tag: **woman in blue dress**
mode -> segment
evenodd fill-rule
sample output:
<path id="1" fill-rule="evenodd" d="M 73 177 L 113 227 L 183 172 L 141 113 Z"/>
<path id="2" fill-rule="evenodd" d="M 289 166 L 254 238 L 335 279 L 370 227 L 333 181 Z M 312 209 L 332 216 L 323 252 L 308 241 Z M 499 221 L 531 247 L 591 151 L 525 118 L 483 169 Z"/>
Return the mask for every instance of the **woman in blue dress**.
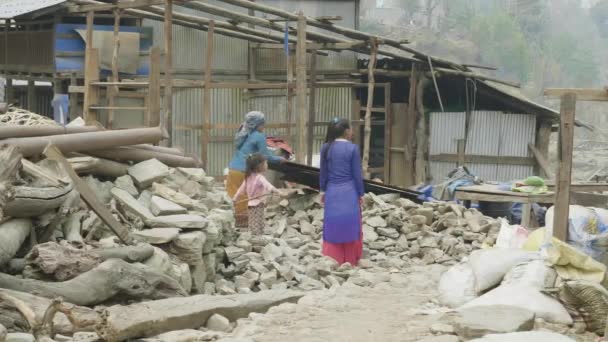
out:
<path id="1" fill-rule="evenodd" d="M 345 119 L 335 118 L 329 125 L 326 138 L 326 142 L 321 149 L 320 187 L 324 204 L 323 243 L 323 254 L 333 258 L 341 264 L 347 262 L 353 265 L 357 265 L 362 255 L 362 229 L 361 206 L 364 190 L 361 165 L 361 159 L 358 146 L 350 142 L 352 138 L 352 132 L 349 122 Z"/>

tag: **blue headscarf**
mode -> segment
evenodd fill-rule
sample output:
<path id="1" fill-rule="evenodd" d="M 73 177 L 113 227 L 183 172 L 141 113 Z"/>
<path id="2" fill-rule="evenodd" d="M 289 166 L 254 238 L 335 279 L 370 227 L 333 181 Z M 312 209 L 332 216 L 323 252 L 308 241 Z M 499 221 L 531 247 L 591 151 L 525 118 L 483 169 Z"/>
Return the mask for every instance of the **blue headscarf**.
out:
<path id="1" fill-rule="evenodd" d="M 243 122 L 235 136 L 234 141 L 237 148 L 240 148 L 250 133 L 256 130 L 265 123 L 265 117 L 264 113 L 257 111 L 251 111 L 245 115 L 245 121 Z"/>

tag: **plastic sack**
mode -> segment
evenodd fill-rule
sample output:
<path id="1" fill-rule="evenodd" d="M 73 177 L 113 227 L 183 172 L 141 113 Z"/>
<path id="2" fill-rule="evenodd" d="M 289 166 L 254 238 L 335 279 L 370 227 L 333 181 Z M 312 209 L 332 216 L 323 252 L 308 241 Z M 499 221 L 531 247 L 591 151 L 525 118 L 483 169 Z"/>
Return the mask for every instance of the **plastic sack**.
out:
<path id="1" fill-rule="evenodd" d="M 548 322 L 552 323 L 570 325 L 573 321 L 569 314 L 562 304 L 553 298 L 543 294 L 538 290 L 528 285 L 514 284 L 506 284 L 498 287 L 462 306 L 464 308 L 479 306 L 488 306 L 501 305 L 512 306 L 526 309 L 535 313 L 537 318 L 541 318 Z"/>
<path id="2" fill-rule="evenodd" d="M 543 260 L 538 259 L 516 265 L 506 274 L 501 284 L 502 285 L 514 284 L 531 287 L 540 291 L 546 288 L 550 288 L 555 286 L 557 275 L 556 271 L 552 268 L 546 265 Z"/>
<path id="3" fill-rule="evenodd" d="M 541 331 L 530 331 L 528 332 L 518 332 L 503 334 L 493 334 L 485 335 L 484 337 L 472 340 L 470 342 L 541 342 L 576 342 L 571 338 L 557 333 Z"/>
<path id="4" fill-rule="evenodd" d="M 544 252 L 545 261 L 554 266 L 555 269 L 560 277 L 566 280 L 586 280 L 600 283 L 604 280 L 606 272 L 606 266 L 590 257 L 590 256 L 563 242 L 558 239 L 549 236 L 550 243 L 543 248 Z M 527 251 L 539 251 L 547 237 L 546 235 L 547 229 L 541 228 L 530 234 L 527 241 L 523 244 L 523 249 Z"/>
<path id="5" fill-rule="evenodd" d="M 438 286 L 439 294 L 439 300 L 442 305 L 452 308 L 458 307 L 476 298 L 477 296 L 475 290 L 475 277 L 472 268 L 466 263 L 461 263 L 453 266 L 441 275 Z"/>
<path id="6" fill-rule="evenodd" d="M 608 210 L 597 208 L 589 208 L 576 205 L 571 205 L 569 208 L 568 238 L 567 242 L 582 252 L 590 256 L 600 262 L 604 262 L 606 258 L 606 253 L 608 246 Z M 554 206 L 547 210 L 545 217 L 546 226 L 553 235 Z"/>
<path id="7" fill-rule="evenodd" d="M 496 241 L 495 246 L 499 248 L 503 248 L 520 249 L 526 241 L 529 233 L 528 230 L 521 226 L 517 225 L 509 225 L 508 221 L 504 219 L 501 219 L 501 227 Z"/>
<path id="8" fill-rule="evenodd" d="M 603 336 L 606 328 L 606 317 L 608 317 L 608 291 L 602 285 L 592 282 L 591 281 L 571 281 L 565 282 L 561 288 L 559 297 L 562 302 L 569 307 L 577 311 L 581 316 L 585 322 L 588 330 L 598 335 Z"/>
<path id="9" fill-rule="evenodd" d="M 475 279 L 475 292 L 479 294 L 498 285 L 509 270 L 517 264 L 537 258 L 539 258 L 539 254 L 516 249 L 492 248 L 474 251 L 470 256 L 468 262 L 472 269 Z"/>

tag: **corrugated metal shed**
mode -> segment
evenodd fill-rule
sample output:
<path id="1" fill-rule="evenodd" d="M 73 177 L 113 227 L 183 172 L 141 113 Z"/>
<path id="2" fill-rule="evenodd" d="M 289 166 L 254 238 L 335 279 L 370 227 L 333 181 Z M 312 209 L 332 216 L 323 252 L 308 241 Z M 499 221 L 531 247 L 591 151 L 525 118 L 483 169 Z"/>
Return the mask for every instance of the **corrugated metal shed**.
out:
<path id="1" fill-rule="evenodd" d="M 2 0 L 0 3 L 0 19 L 9 19 L 43 9 L 51 7 L 56 5 L 61 4 L 66 2 L 66 0 Z"/>

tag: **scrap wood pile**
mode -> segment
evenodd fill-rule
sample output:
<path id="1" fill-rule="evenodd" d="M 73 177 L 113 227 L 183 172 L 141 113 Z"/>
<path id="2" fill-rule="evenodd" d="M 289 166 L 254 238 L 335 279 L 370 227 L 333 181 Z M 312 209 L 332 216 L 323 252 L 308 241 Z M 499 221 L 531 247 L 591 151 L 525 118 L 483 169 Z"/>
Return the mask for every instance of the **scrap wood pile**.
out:
<path id="1" fill-rule="evenodd" d="M 119 341 L 206 326 L 217 331 L 228 331 L 235 320 L 284 302 L 298 300 L 305 291 L 325 289 L 349 281 L 361 286 L 370 286 L 375 271 L 401 268 L 410 264 L 454 264 L 474 250 L 495 243 L 499 228 L 498 221 L 453 204 L 429 203 L 422 206 L 393 195 L 366 195 L 363 214 L 365 245 L 365 258 L 357 269 L 348 264 L 340 266 L 321 255 L 322 211 L 317 193 L 299 194 L 269 206 L 267 230 L 261 237 L 235 231 L 231 203 L 222 186 L 206 175 L 195 158 L 186 156 L 179 150 L 152 146 L 163 138 L 163 130 L 156 128 L 104 131 L 98 127 L 72 123 L 66 127 L 47 125 L 27 126 L 27 121 L 20 121 L 21 125 L 0 125 L 0 310 L 0 342 L 3 337 L 2 331 L 32 333 L 38 340 L 91 338 Z M 218 332 L 196 330 L 182 333 L 209 339 Z"/>

